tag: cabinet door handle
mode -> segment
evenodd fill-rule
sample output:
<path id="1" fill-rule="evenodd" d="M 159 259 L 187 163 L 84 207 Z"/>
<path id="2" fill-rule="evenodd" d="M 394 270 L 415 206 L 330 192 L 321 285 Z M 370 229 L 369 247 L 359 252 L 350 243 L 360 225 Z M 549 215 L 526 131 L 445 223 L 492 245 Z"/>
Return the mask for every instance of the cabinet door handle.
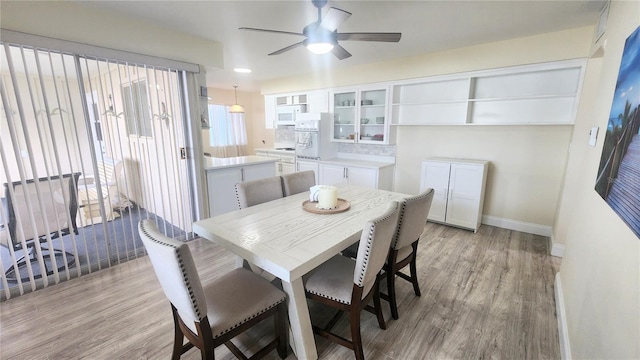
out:
<path id="1" fill-rule="evenodd" d="M 246 169 L 242 168 L 241 169 L 241 181 L 244 182 L 245 180 L 245 172 L 244 170 Z"/>

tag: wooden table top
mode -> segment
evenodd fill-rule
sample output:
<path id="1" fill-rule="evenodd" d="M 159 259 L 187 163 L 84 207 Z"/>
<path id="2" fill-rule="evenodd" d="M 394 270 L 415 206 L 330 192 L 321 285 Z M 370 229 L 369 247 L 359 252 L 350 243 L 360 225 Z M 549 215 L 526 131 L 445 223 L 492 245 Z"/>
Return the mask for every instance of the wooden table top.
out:
<path id="1" fill-rule="evenodd" d="M 302 204 L 309 196 L 308 192 L 298 194 L 196 222 L 192 225 L 194 232 L 202 237 L 220 244 L 229 250 L 287 282 L 300 277 L 357 241 L 365 222 L 384 213 L 390 201 L 397 201 L 409 195 L 348 185 L 343 185 L 338 188 L 338 197 L 348 200 L 351 206 L 348 211 L 332 214 L 315 214 L 304 210 Z"/>

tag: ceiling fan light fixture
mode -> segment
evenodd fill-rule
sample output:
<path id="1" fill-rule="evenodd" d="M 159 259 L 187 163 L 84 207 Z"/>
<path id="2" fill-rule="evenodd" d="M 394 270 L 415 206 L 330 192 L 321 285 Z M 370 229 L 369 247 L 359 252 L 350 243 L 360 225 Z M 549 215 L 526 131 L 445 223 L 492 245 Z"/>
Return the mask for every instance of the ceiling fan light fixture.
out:
<path id="1" fill-rule="evenodd" d="M 312 32 L 305 28 L 305 32 L 308 37 L 303 41 L 303 45 L 312 53 L 321 55 L 329 53 L 334 47 L 337 44 L 336 35 L 334 32 L 319 30 L 316 29 Z"/>
<path id="2" fill-rule="evenodd" d="M 329 53 L 334 47 L 334 44 L 327 42 L 318 42 L 314 43 L 310 43 L 306 44 L 306 48 L 312 53 L 320 55 Z"/>

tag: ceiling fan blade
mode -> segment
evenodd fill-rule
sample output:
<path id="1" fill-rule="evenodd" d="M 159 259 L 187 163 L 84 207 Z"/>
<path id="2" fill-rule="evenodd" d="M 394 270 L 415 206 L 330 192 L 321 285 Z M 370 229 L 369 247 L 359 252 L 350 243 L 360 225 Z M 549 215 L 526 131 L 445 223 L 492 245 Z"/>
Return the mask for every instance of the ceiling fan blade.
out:
<path id="1" fill-rule="evenodd" d="M 285 34 L 296 35 L 300 36 L 304 36 L 304 34 L 300 33 L 291 32 L 275 30 L 263 29 L 257 28 L 241 27 L 238 29 L 243 30 L 248 30 L 255 31 L 272 33 Z"/>
<path id="2" fill-rule="evenodd" d="M 269 54 L 267 55 L 276 55 L 281 54 L 287 51 L 291 50 L 295 48 L 303 45 L 303 42 L 299 42 L 297 43 L 296 43 L 281 49 L 276 51 Z"/>
<path id="3" fill-rule="evenodd" d="M 402 33 L 337 33 L 337 41 L 365 41 L 388 42 L 399 42 L 401 38 Z"/>
<path id="4" fill-rule="evenodd" d="M 332 53 L 340 60 L 342 60 L 352 56 L 348 51 L 338 44 L 336 44 L 332 50 Z"/>
<path id="5" fill-rule="evenodd" d="M 341 24 L 353 14 L 346 11 L 339 9 L 331 7 L 325 16 L 322 20 L 320 26 L 330 31 L 335 31 L 339 26 Z"/>

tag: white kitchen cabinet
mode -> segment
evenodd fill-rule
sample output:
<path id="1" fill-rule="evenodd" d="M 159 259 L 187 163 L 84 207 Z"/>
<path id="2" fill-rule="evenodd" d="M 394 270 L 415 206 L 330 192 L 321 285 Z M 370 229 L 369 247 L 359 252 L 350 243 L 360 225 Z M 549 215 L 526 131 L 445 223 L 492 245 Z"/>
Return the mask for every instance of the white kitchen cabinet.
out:
<path id="1" fill-rule="evenodd" d="M 296 162 L 296 172 L 299 172 L 311 170 L 314 171 L 316 184 L 319 184 L 319 164 L 317 161 L 303 160 L 298 159 Z"/>
<path id="2" fill-rule="evenodd" d="M 290 174 L 295 172 L 295 164 L 293 163 L 289 163 L 281 162 L 280 165 L 280 171 L 279 175 L 283 175 Z"/>
<path id="3" fill-rule="evenodd" d="M 478 231 L 481 221 L 488 166 L 488 161 L 436 158 L 423 160 L 421 168 L 421 178 L 420 191 L 430 188 L 434 188 L 434 196 L 428 218 L 433 221 Z"/>
<path id="4" fill-rule="evenodd" d="M 371 188 L 387 190 L 392 190 L 393 178 L 393 166 L 377 167 L 353 166 L 353 165 L 334 163 L 324 163 L 320 162 L 320 184 L 326 185 L 349 184 Z"/>
<path id="5" fill-rule="evenodd" d="M 382 87 L 366 88 L 351 90 L 346 90 L 334 91 L 329 99 L 331 100 L 330 107 L 333 113 L 331 141 L 336 142 L 365 143 L 374 144 L 389 144 L 394 142 L 389 136 L 388 118 L 387 113 L 388 94 L 387 87 L 383 86 Z"/>
<path id="6" fill-rule="evenodd" d="M 238 206 L 235 190 L 235 184 L 242 182 L 275 176 L 275 169 L 273 161 L 264 163 L 252 164 L 245 164 L 241 166 L 224 167 L 207 170 L 207 184 L 210 216 L 215 216 L 232 211 L 237 210 Z"/>
<path id="7" fill-rule="evenodd" d="M 333 185 L 347 183 L 345 176 L 346 169 L 343 165 L 326 164 L 322 164 L 321 168 L 322 173 L 320 179 L 320 183 L 324 185 Z"/>
<path id="8" fill-rule="evenodd" d="M 329 95 L 328 90 L 314 90 L 316 91 L 311 91 L 307 93 L 307 111 L 310 113 L 324 113 L 329 112 Z"/>
<path id="9" fill-rule="evenodd" d="M 291 151 L 276 150 L 262 149 L 256 149 L 256 156 L 263 156 L 278 159 L 278 161 L 274 163 L 275 169 L 275 174 L 278 176 L 295 172 L 295 154 Z"/>
<path id="10" fill-rule="evenodd" d="M 264 95 L 265 109 L 265 129 L 274 129 L 275 127 L 277 115 L 276 104 L 276 95 Z"/>

